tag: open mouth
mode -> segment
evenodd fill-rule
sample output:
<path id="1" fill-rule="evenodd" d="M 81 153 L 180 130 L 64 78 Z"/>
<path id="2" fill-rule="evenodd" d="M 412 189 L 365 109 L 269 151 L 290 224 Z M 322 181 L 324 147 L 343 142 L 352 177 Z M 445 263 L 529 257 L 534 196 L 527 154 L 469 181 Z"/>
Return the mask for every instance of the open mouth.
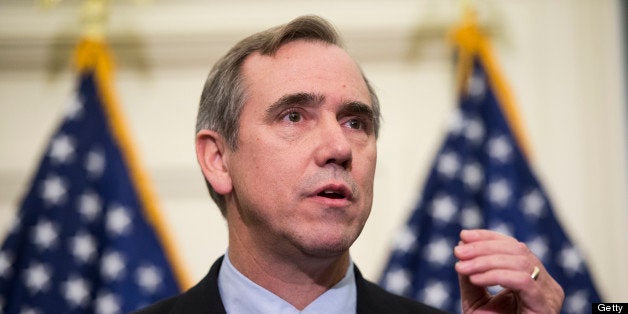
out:
<path id="1" fill-rule="evenodd" d="M 317 194 L 319 196 L 332 199 L 342 199 L 346 198 L 346 196 L 342 191 L 330 190 L 325 190 Z"/>

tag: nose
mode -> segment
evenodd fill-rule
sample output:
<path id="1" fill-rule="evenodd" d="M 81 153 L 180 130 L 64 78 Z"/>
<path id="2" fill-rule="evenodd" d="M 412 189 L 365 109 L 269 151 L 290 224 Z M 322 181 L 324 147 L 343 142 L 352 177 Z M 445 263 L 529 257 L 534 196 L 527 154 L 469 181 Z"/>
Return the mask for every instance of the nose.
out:
<path id="1" fill-rule="evenodd" d="M 340 166 L 346 170 L 350 169 L 352 158 L 352 146 L 350 141 L 342 127 L 335 118 L 320 124 L 322 124 L 319 129 L 316 148 L 315 155 L 315 160 L 318 166 L 323 167 L 327 165 L 336 165 Z"/>

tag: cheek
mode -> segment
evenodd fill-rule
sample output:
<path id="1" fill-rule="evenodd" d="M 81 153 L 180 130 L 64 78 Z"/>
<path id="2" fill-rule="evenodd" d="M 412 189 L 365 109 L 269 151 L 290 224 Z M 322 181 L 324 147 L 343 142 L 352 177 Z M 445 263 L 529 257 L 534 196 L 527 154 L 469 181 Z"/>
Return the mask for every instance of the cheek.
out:
<path id="1" fill-rule="evenodd" d="M 295 156 L 296 152 L 286 151 L 270 143 L 259 140 L 241 146 L 238 152 L 238 160 L 234 170 L 239 171 L 236 177 L 243 180 L 239 184 L 240 188 L 250 189 L 249 193 L 254 193 L 258 198 L 265 199 L 279 198 L 287 191 L 290 186 L 294 186 L 294 174 L 299 173 L 296 168 L 298 168 L 298 160 Z"/>
<path id="2" fill-rule="evenodd" d="M 361 163 L 359 166 L 361 173 L 362 180 L 364 180 L 368 183 L 370 181 L 372 186 L 374 178 L 376 168 L 377 158 L 377 151 L 374 145 L 366 148 L 359 154 L 364 157 L 357 160 Z"/>
<path id="3" fill-rule="evenodd" d="M 368 194 L 370 198 L 369 202 L 372 202 L 374 183 L 375 174 L 376 170 L 377 156 L 377 152 L 375 148 L 373 148 L 371 153 L 368 155 L 365 168 L 366 168 L 365 173 L 363 180 L 365 180 L 365 189 Z"/>
<path id="4" fill-rule="evenodd" d="M 376 154 L 373 150 L 372 152 L 359 154 L 360 158 L 354 158 L 353 164 L 352 175 L 360 187 L 361 193 L 362 204 L 369 208 L 372 203 L 374 184 L 375 171 L 376 167 Z"/>

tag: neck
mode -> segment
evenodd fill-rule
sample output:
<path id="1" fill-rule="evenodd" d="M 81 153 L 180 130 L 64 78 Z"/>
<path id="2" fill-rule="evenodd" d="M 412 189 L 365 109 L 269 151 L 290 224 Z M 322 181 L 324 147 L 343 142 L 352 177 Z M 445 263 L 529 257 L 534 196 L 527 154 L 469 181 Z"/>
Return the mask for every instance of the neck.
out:
<path id="1" fill-rule="evenodd" d="M 321 257 L 309 255 L 301 252 L 296 248 L 290 248 L 256 237 L 245 228 L 235 228 L 235 225 L 242 222 L 237 220 L 229 222 L 229 258 L 234 267 L 241 273 L 252 281 L 288 302 L 296 308 L 302 310 L 313 301 L 341 280 L 345 275 L 350 262 L 349 251 L 337 255 Z M 274 243 L 269 246 L 265 243 Z"/>

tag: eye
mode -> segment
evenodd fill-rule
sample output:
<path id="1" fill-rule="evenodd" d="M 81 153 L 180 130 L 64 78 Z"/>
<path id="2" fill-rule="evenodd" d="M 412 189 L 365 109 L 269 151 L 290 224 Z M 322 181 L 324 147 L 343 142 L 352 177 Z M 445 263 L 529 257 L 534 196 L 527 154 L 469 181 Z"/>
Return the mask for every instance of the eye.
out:
<path id="1" fill-rule="evenodd" d="M 294 111 L 287 113 L 284 117 L 284 119 L 286 119 L 290 122 L 294 123 L 298 122 L 302 120 L 302 116 L 301 113 Z"/>
<path id="2" fill-rule="evenodd" d="M 359 129 L 364 129 L 364 124 L 360 119 L 354 118 L 352 119 L 351 119 L 346 122 L 345 121 L 345 125 L 352 129 L 361 130 Z"/>

